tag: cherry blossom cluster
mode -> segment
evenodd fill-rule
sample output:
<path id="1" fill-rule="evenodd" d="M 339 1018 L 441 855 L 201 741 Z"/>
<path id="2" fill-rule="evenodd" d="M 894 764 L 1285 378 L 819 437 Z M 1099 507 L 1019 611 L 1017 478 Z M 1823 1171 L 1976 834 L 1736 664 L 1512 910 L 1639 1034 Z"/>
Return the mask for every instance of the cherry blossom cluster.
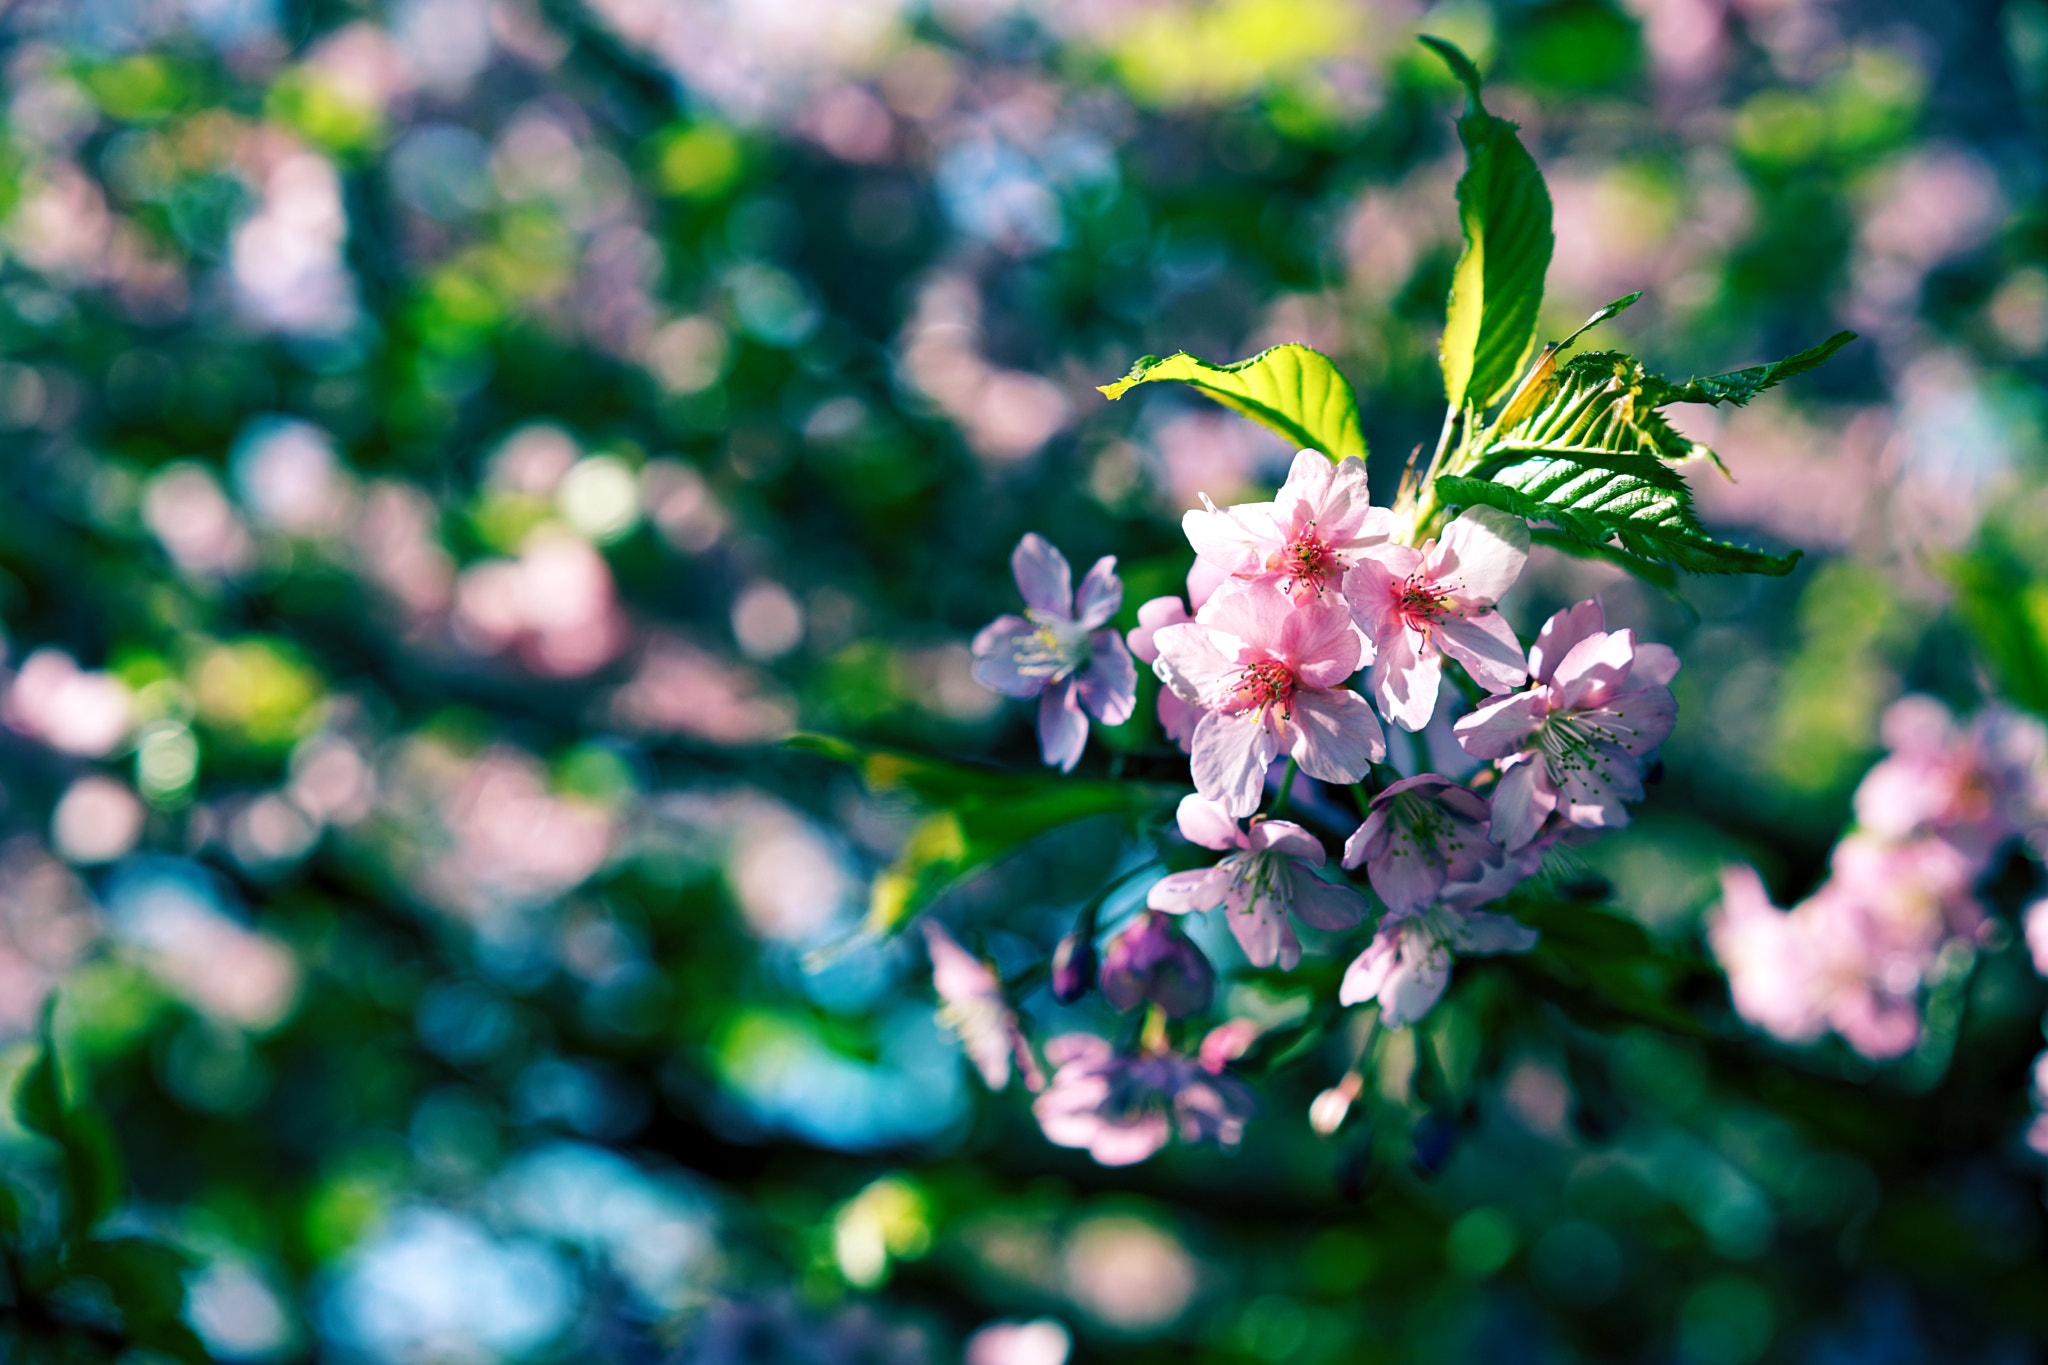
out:
<path id="1" fill-rule="evenodd" d="M 1049 1041 L 1050 1080 L 1023 1066 L 1046 1135 L 1110 1165 L 1145 1159 L 1173 1136 L 1233 1144 L 1254 1106 L 1228 1068 L 1259 1036 L 1256 1024 L 1234 1019 L 1208 1032 L 1191 1054 L 1174 1050 L 1167 1025 L 1211 1008 L 1216 970 L 1177 920 L 1218 911 L 1251 967 L 1292 970 L 1304 954 L 1296 923 L 1336 936 L 1371 926 L 1370 939 L 1342 977 L 1340 1004 L 1377 1003 L 1379 1024 L 1394 1029 L 1421 1019 L 1445 992 L 1454 956 L 1528 951 L 1538 935 L 1509 916 L 1485 910 L 1536 872 L 1552 847 L 1575 832 L 1621 826 L 1675 720 L 1675 654 L 1608 627 L 1597 600 L 1555 614 L 1526 648 L 1497 606 L 1525 567 L 1531 536 L 1523 519 L 1488 507 L 1471 507 L 1439 530 L 1370 503 L 1364 462 L 1301 450 L 1273 501 L 1218 507 L 1205 495 L 1182 523 L 1196 556 L 1186 595 L 1144 602 L 1127 638 L 1108 628 L 1123 599 L 1113 556 L 1096 561 L 1075 590 L 1068 561 L 1044 538 L 1026 534 L 1011 559 L 1026 614 L 999 617 L 974 638 L 975 677 L 992 690 L 1036 703 L 1041 754 L 1048 765 L 1071 771 L 1085 750 L 1089 719 L 1120 725 L 1136 707 L 1135 656 L 1158 676 L 1160 726 L 1187 755 L 1193 788 L 1176 811 L 1181 836 L 1222 856 L 1211 865 L 1163 875 L 1097 958 L 1092 910 L 1050 963 L 1052 995 L 1070 1004 L 1096 986 L 1114 1009 L 1147 1011 L 1133 1042 L 1120 1047 L 1087 1033 Z M 927 920 L 938 991 L 990 1084 L 1031 1054 L 994 972 Z M 1332 877 L 1332 850 L 1306 825 L 1281 817 L 1298 776 L 1352 790 L 1360 821 L 1335 860 L 1372 890 Z M 1386 724 L 1411 733 L 1463 711 L 1451 733 L 1481 770 L 1467 783 L 1433 772 L 1404 777 L 1387 765 Z"/>
<path id="2" fill-rule="evenodd" d="M 1710 942 L 1729 978 L 1735 1008 L 1754 1026 L 1786 1042 L 1809 1043 L 1832 1030 L 1862 1055 L 1879 1060 L 1902 1056 L 1920 1043 L 1924 989 L 1958 953 L 1982 940 L 1991 923 L 1975 889 L 2015 839 L 2024 837 L 2037 851 L 2048 828 L 2048 731 L 2038 722 L 1994 704 L 1965 726 L 1932 697 L 1908 696 L 1887 710 L 1881 732 L 1889 754 L 1866 774 L 1855 795 L 1855 826 L 1835 847 L 1823 885 L 1788 912 L 1774 906 L 1757 872 L 1743 865 L 1724 871 L 1722 902 L 1711 923 Z M 2037 961 L 2048 975 L 2048 923 L 2037 908 L 2029 922 Z"/>

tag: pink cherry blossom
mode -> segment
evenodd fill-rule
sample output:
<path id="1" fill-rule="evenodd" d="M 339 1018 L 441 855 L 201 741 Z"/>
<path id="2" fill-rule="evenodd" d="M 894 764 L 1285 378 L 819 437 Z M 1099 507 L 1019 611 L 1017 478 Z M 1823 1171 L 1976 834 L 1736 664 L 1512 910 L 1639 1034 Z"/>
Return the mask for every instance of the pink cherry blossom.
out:
<path id="1" fill-rule="evenodd" d="M 1169 1017 L 1181 1017 L 1208 1009 L 1214 995 L 1215 973 L 1210 962 L 1167 915 L 1146 908 L 1112 939 L 1102 961 L 1100 982 L 1104 995 L 1117 1010 L 1128 1011 L 1145 1002 L 1156 1003 Z"/>
<path id="2" fill-rule="evenodd" d="M 1138 626 L 1127 634 L 1129 650 L 1141 662 L 1152 666 L 1160 657 L 1155 635 L 1165 627 L 1192 623 L 1193 619 L 1181 598 L 1168 596 L 1149 600 L 1138 608 Z M 1184 752 L 1190 752 L 1194 731 L 1203 713 L 1199 707 L 1185 700 L 1169 687 L 1162 687 L 1158 695 L 1157 712 L 1163 732 Z"/>
<path id="3" fill-rule="evenodd" d="M 1937 833 L 1978 858 L 1986 858 L 2005 839 L 2039 827 L 2048 816 L 2048 733 L 2038 721 L 1994 704 L 1983 708 L 1967 727 L 1958 725 L 1947 707 L 1929 696 L 1908 696 L 1890 706 L 1881 727 L 1890 755 L 1867 772 L 1855 795 L 1856 817 L 1862 828 L 1896 840 L 1923 830 Z"/>
<path id="4" fill-rule="evenodd" d="M 1753 869 L 1735 866 L 1724 871 L 1722 903 L 1709 922 L 1709 942 L 1729 979 L 1735 1010 L 1748 1022 L 1786 1043 L 1811 1043 L 1831 1028 L 1857 1051 L 1878 1061 L 1900 1056 L 1917 1044 L 1921 1028 L 1916 996 L 1920 970 L 1899 959 L 1885 960 L 1859 930 L 1860 919 L 1843 884 L 1832 880 L 1790 912 L 1777 909 Z"/>
<path id="5" fill-rule="evenodd" d="M 2048 900 L 2035 900 L 2024 911 L 2024 935 L 2037 973 L 2048 978 Z"/>
<path id="6" fill-rule="evenodd" d="M 1425 774 L 1395 782 L 1371 800 L 1365 820 L 1345 844 L 1343 866 L 1351 869 L 1365 863 L 1374 890 L 1395 914 L 1415 914 L 1438 900 L 1447 883 L 1476 883 L 1490 867 L 1502 863 L 1505 853 L 1487 836 L 1488 802 L 1476 792 L 1436 774 Z"/>
<path id="7" fill-rule="evenodd" d="M 1085 1149 L 1102 1166 L 1122 1166 L 1143 1161 L 1161 1149 L 1176 1131 L 1185 1142 L 1213 1141 L 1227 1148 L 1236 1146 L 1257 1106 L 1248 1089 L 1236 1078 L 1205 1067 L 1200 1061 L 1163 1049 L 1143 1048 L 1135 1053 L 1120 1053 L 1101 1037 L 1076 1032 L 1051 1039 L 1044 1050 L 1055 1071 L 1049 1085 L 1032 1108 L 1047 1138 L 1055 1144 Z"/>
<path id="8" fill-rule="evenodd" d="M 1327 597 L 1296 604 L 1273 584 L 1255 584 L 1211 598 L 1193 623 L 1164 626 L 1155 636 L 1160 655 L 1153 668 L 1163 683 L 1186 702 L 1204 710 L 1191 739 L 1192 772 L 1197 790 L 1236 815 L 1249 815 L 1258 808 L 1268 767 L 1280 753 L 1289 753 L 1311 777 L 1330 782 L 1355 782 L 1386 752 L 1383 730 L 1364 699 L 1341 685 L 1359 668 L 1362 645 L 1343 604 Z"/>
<path id="9" fill-rule="evenodd" d="M 1204 494 L 1204 509 L 1186 512 L 1182 526 L 1199 557 L 1239 581 L 1275 583 L 1297 601 L 1340 589 L 1345 574 L 1367 548 L 1387 543 L 1396 525 L 1390 510 L 1369 504 L 1366 465 L 1357 456 L 1335 463 L 1320 452 L 1304 448 L 1295 457 L 1287 479 L 1272 503 L 1238 504 L 1223 512 Z"/>
<path id="10" fill-rule="evenodd" d="M 1028 608 L 1026 616 L 1003 615 L 982 629 L 973 640 L 973 676 L 984 686 L 1010 697 L 1039 699 L 1038 725 L 1043 759 L 1048 764 L 1070 772 L 1086 746 L 1089 714 L 1106 725 L 1118 725 L 1129 719 L 1135 704 L 1136 670 L 1119 634 L 1106 626 L 1121 606 L 1122 590 L 1113 555 L 1098 559 L 1075 592 L 1071 585 L 1071 570 L 1063 554 L 1036 533 L 1026 533 L 1012 554 L 1013 574 Z"/>
<path id="11" fill-rule="evenodd" d="M 1453 728 L 1468 754 L 1497 761 L 1504 774 L 1492 797 L 1492 837 L 1511 851 L 1530 842 L 1553 812 L 1581 827 L 1614 828 L 1629 823 L 1624 802 L 1643 799 L 1642 773 L 1675 724 L 1676 703 L 1667 685 L 1679 667 L 1676 655 L 1663 645 L 1636 645 L 1632 631 L 1606 632 L 1599 602 L 1590 599 L 1551 617 L 1529 652 L 1530 688 L 1486 702 Z"/>
<path id="12" fill-rule="evenodd" d="M 1329 884 L 1313 874 L 1328 859 L 1321 843 L 1302 826 L 1285 820 L 1257 820 L 1244 832 L 1226 809 L 1197 795 L 1185 796 L 1178 807 L 1179 830 L 1193 843 L 1230 854 L 1212 867 L 1172 873 L 1152 887 L 1147 906 L 1176 915 L 1224 906 L 1226 920 L 1250 962 L 1259 968 L 1276 964 L 1289 971 L 1299 962 L 1301 948 L 1288 917 L 1290 912 L 1314 928 L 1338 931 L 1358 924 L 1365 914 L 1364 896 L 1351 888 Z"/>
<path id="13" fill-rule="evenodd" d="M 1455 954 L 1480 955 L 1527 952 L 1535 946 L 1539 934 L 1508 916 L 1439 906 L 1417 914 L 1390 914 L 1381 924 L 1369 947 L 1349 965 L 1340 987 L 1339 1002 L 1347 1006 L 1377 1000 L 1381 1008 L 1380 1021 L 1388 1027 L 1401 1027 L 1421 1019 L 1434 1007 L 1446 988 Z"/>
<path id="14" fill-rule="evenodd" d="M 1427 724 L 1435 708 L 1444 656 L 1454 659 L 1487 692 L 1500 693 L 1521 685 L 1525 677 L 1521 643 L 1494 607 L 1522 573 L 1531 541 L 1525 521 L 1494 509 L 1479 507 L 1466 510 L 1436 539 L 1419 549 L 1390 543 L 1367 548 L 1344 580 L 1344 592 L 1358 625 L 1378 648 L 1370 683 L 1381 712 L 1391 722 L 1413 732 Z"/>
<path id="15" fill-rule="evenodd" d="M 941 1002 L 939 1020 L 958 1037 L 969 1058 L 991 1090 L 1003 1090 L 1009 1082 L 1013 1057 L 1030 1090 L 1042 1090 L 1045 1081 L 1003 992 L 1001 982 L 988 964 L 962 947 L 937 921 L 927 918 L 920 921 L 933 970 L 933 987 Z"/>

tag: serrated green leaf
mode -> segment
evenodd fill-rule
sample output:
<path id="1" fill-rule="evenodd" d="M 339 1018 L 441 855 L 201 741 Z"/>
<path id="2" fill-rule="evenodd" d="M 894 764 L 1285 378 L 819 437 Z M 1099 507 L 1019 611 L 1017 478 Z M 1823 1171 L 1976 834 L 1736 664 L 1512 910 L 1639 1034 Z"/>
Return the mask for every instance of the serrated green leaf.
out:
<path id="1" fill-rule="evenodd" d="M 1425 35 L 1420 40 L 1437 52 L 1467 89 L 1468 108 L 1457 124 L 1469 163 L 1456 191 L 1465 246 L 1455 270 L 1440 350 L 1447 400 L 1453 409 L 1491 407 L 1513 384 L 1533 343 L 1553 241 L 1551 203 L 1539 169 L 1516 136 L 1517 125 L 1486 112 L 1481 98 L 1479 73 L 1467 57 L 1449 42 Z"/>
<path id="2" fill-rule="evenodd" d="M 1817 368 L 1858 336 L 1855 332 L 1841 331 L 1819 344 L 1779 361 L 1703 378 L 1693 378 L 1680 385 L 1667 380 L 1651 378 L 1645 391 L 1657 407 L 1673 402 L 1744 405 L 1759 394 L 1786 379 Z"/>
<path id="3" fill-rule="evenodd" d="M 1098 389 L 1113 401 L 1138 384 L 1160 381 L 1186 382 L 1218 402 L 1274 430 L 1298 448 L 1314 448 L 1335 461 L 1368 455 L 1354 390 L 1329 359 L 1305 345 L 1290 343 L 1276 346 L 1244 361 L 1218 366 L 1181 352 L 1166 358 L 1144 357 L 1121 379 Z"/>
<path id="4" fill-rule="evenodd" d="M 1621 549 L 1640 558 L 1667 562 L 1691 573 L 1785 575 L 1799 561 L 1801 551 L 1778 557 L 1712 539 L 1696 521 L 1682 480 L 1675 490 L 1659 481 L 1670 472 L 1652 458 L 1607 455 L 1596 464 L 1555 457 L 1532 457 L 1502 470 L 1490 480 L 1444 475 L 1435 482 L 1439 498 L 1448 505 L 1495 507 L 1531 520 L 1548 520 L 1567 534 L 1593 547 L 1618 541 Z"/>
<path id="5" fill-rule="evenodd" d="M 1707 447 L 1680 434 L 1663 418 L 1645 391 L 1654 382 L 1630 356 L 1612 350 L 1578 354 L 1517 394 L 1481 442 L 1482 456 L 1471 472 L 1482 478 L 1533 453 L 1590 460 L 1608 454 L 1642 455 L 1667 464 L 1715 457 Z M 1671 473 L 1667 486 L 1683 488 L 1683 480 Z"/>
<path id="6" fill-rule="evenodd" d="M 1620 568 L 1643 581 L 1667 592 L 1675 592 L 1678 581 L 1675 571 L 1667 564 L 1646 559 L 1604 542 L 1595 544 L 1550 528 L 1538 527 L 1530 529 L 1532 544 L 1541 544 L 1575 557 L 1608 563 Z"/>

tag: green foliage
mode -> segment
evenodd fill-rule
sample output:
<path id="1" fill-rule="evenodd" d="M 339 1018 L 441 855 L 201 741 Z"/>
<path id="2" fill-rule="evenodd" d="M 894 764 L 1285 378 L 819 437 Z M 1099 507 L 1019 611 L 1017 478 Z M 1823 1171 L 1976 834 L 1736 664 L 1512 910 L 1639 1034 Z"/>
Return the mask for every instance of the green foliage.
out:
<path id="1" fill-rule="evenodd" d="M 0 1245 L 9 1264 L 21 1267 L 23 1282 L 12 1288 L 23 1348 L 64 1352 L 73 1338 L 105 1338 L 113 1331 L 117 1340 L 190 1365 L 206 1365 L 211 1358 L 184 1319 L 186 1275 L 193 1263 L 185 1253 L 156 1240 L 131 1235 L 96 1237 L 91 1234 L 126 1196 L 126 1178 L 106 1120 L 79 1094 L 67 1088 L 54 1036 L 55 996 L 50 997 L 38 1029 L 39 1054 L 24 1071 L 14 1098 L 15 1115 L 21 1126 L 58 1146 L 60 1172 L 58 1238 L 52 1243 L 34 1234 L 12 1189 L 0 1181 Z M 84 1285 L 98 1285 L 119 1315 L 118 1332 L 102 1321 L 77 1319 L 69 1304 L 94 1295 Z"/>
<path id="2" fill-rule="evenodd" d="M 1163 359 L 1148 356 L 1139 360 L 1122 380 L 1098 388 L 1113 401 L 1138 384 L 1166 380 L 1188 383 L 1218 402 L 1274 430 L 1297 447 L 1317 449 L 1334 461 L 1368 455 L 1353 389 L 1328 358 L 1306 346 L 1292 343 L 1270 348 L 1254 357 L 1221 367 L 1181 352 Z"/>
<path id="3" fill-rule="evenodd" d="M 1975 652 L 1998 687 L 2000 694 L 2040 715 L 2048 715 L 2048 576 L 2007 527 L 1996 522 L 1986 527 L 1968 552 L 1948 559 L 1944 573 L 1954 590 L 1956 609 L 1970 635 Z"/>
<path id="4" fill-rule="evenodd" d="M 126 1178 L 106 1122 L 96 1111 L 67 1095 L 53 1032 L 54 996 L 45 1009 L 39 1031 L 40 1052 L 23 1074 L 15 1098 L 15 1115 L 23 1127 L 54 1142 L 59 1150 L 62 1175 L 63 1223 L 68 1235 L 81 1236 L 115 1208 L 125 1192 Z"/>
<path id="5" fill-rule="evenodd" d="M 1546 520 L 1591 549 L 1624 553 L 1623 566 L 1652 578 L 1661 563 L 1694 573 L 1784 575 L 1798 562 L 1800 551 L 1779 557 L 1719 541 L 1706 532 L 1693 512 L 1690 487 L 1672 466 L 1702 458 L 1721 463 L 1713 451 L 1675 431 L 1659 410 L 1673 402 L 1742 403 L 1786 378 L 1819 366 L 1854 337 L 1846 331 L 1782 361 L 1679 384 L 1648 374 L 1640 363 L 1618 351 L 1587 352 L 1559 364 L 1556 352 L 1589 327 L 1633 303 L 1633 295 L 1609 305 L 1564 343 L 1547 349 L 1489 430 L 1475 439 L 1460 472 L 1436 479 L 1437 497 L 1453 505 L 1490 505 L 1535 520 Z"/>
<path id="6" fill-rule="evenodd" d="M 1817 368 L 1858 336 L 1852 331 L 1839 331 L 1815 346 L 1778 361 L 1677 384 L 1654 378 L 1647 381 L 1647 391 L 1659 406 L 1675 402 L 1744 405 L 1762 392 L 1789 378 Z"/>
<path id="7" fill-rule="evenodd" d="M 874 878 L 867 926 L 872 933 L 889 934 L 898 931 L 946 890 L 1045 833 L 1092 818 L 1111 815 L 1132 819 L 1163 808 L 1182 794 L 1181 790 L 1128 781 L 1082 781 L 973 768 L 827 736 L 806 734 L 792 737 L 790 746 L 854 767 L 873 790 L 903 790 L 931 809 L 914 829 L 894 863 Z"/>
<path id="8" fill-rule="evenodd" d="M 1468 109 L 1457 123 L 1469 166 L 1456 189 L 1465 248 L 1455 269 L 1440 352 L 1447 399 L 1452 409 L 1490 407 L 1514 381 L 1533 343 L 1553 242 L 1550 199 L 1539 170 L 1516 136 L 1516 124 L 1487 113 L 1480 98 L 1481 76 L 1468 58 L 1451 43 L 1425 35 L 1420 39 L 1438 53 L 1468 90 Z"/>

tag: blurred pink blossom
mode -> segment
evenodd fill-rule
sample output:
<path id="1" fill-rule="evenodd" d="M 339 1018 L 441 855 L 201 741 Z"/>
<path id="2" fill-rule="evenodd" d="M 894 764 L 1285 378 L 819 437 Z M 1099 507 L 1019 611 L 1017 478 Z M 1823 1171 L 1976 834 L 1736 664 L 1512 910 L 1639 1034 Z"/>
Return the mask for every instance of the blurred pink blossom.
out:
<path id="1" fill-rule="evenodd" d="M 1010 464 L 1030 457 L 1071 421 L 1074 411 L 1065 393 L 1055 383 L 1033 373 L 996 367 L 982 353 L 982 300 L 977 284 L 965 272 L 948 270 L 931 276 L 918 290 L 913 314 L 903 333 L 900 363 L 905 379 L 959 425 L 974 452 L 993 464 Z"/>
<path id="2" fill-rule="evenodd" d="M 136 846 L 148 815 L 140 799 L 124 782 L 99 774 L 86 774 L 73 782 L 54 808 L 51 818 L 51 844 L 61 857 L 75 864 L 110 863 L 126 855 Z"/>
<path id="3" fill-rule="evenodd" d="M 1044 1078 L 992 966 L 964 949 L 940 923 L 928 917 L 919 920 L 932 968 L 934 989 L 941 1003 L 939 1020 L 958 1037 L 966 1054 L 990 1090 L 1001 1091 L 1009 1085 L 1013 1060 L 1028 1089 L 1034 1092 L 1044 1089 Z"/>
<path id="4" fill-rule="evenodd" d="M 243 521 L 222 490 L 212 470 L 195 462 L 178 462 L 166 467 L 150 479 L 144 496 L 143 519 L 181 571 L 196 578 L 228 578 L 243 572 L 253 561 L 253 544 Z"/>
<path id="5" fill-rule="evenodd" d="M 2007 838 L 2038 829 L 2048 817 L 2048 732 L 2039 721 L 1995 704 L 1983 708 L 1966 727 L 1958 724 L 1947 707 L 1934 698 L 1915 694 L 1893 704 L 1883 718 L 1882 735 L 1890 754 L 1867 773 L 1855 793 L 1858 825 L 1890 840 L 1930 831 L 1981 860 Z"/>
<path id="6" fill-rule="evenodd" d="M 0 846 L 0 1037 L 23 1034 L 33 1028 L 49 990 L 93 947 L 101 931 L 99 912 L 81 880 L 30 839 L 20 836 Z"/>
<path id="7" fill-rule="evenodd" d="M 337 172 L 330 162 L 311 151 L 298 150 L 280 156 L 261 173 L 258 208 L 233 231 L 230 268 L 238 307 L 246 320 L 260 329 L 312 336 L 331 336 L 347 331 L 358 319 L 357 285 L 342 255 L 348 229 Z"/>
<path id="8" fill-rule="evenodd" d="M 0 711 L 9 726 L 56 750 L 80 757 L 102 757 L 112 752 L 128 737 L 135 720 L 129 688 L 111 673 L 82 671 L 69 655 L 52 647 L 32 652 L 8 687 Z"/>
<path id="9" fill-rule="evenodd" d="M 610 709 L 617 722 L 638 730 L 691 735 L 717 745 L 745 745 L 762 743 L 786 735 L 795 725 L 796 713 L 792 703 L 773 692 L 761 674 L 672 637 L 660 636 L 650 642 L 630 680 L 613 694 Z"/>
<path id="10" fill-rule="evenodd" d="M 586 542 L 569 536 L 542 532 L 530 537 L 518 560 L 489 559 L 464 570 L 457 581 L 453 627 L 457 642 L 476 654 L 490 655 L 514 650 L 528 669 L 552 677 L 577 677 L 591 673 L 613 659 L 627 642 L 628 624 L 615 599 L 611 571 L 600 553 Z"/>
<path id="11" fill-rule="evenodd" d="M 1256 1106 L 1248 1089 L 1236 1078 L 1211 1071 L 1196 1060 L 1170 1051 L 1117 1052 L 1105 1038 L 1072 1032 L 1052 1039 L 1045 1046 L 1047 1061 L 1057 1069 L 1045 1091 L 1034 1103 L 1033 1110 L 1047 1139 L 1060 1146 L 1085 1148 L 1100 1165 L 1132 1165 L 1155 1154 L 1177 1132 L 1185 1142 L 1214 1141 L 1227 1148 L 1236 1146 Z"/>
<path id="12" fill-rule="evenodd" d="M 439 538 L 438 513 L 430 499 L 418 488 L 395 480 L 372 483 L 353 531 L 354 558 L 359 572 L 398 603 L 417 622 L 444 611 L 452 600 L 456 575 L 454 562 Z"/>

